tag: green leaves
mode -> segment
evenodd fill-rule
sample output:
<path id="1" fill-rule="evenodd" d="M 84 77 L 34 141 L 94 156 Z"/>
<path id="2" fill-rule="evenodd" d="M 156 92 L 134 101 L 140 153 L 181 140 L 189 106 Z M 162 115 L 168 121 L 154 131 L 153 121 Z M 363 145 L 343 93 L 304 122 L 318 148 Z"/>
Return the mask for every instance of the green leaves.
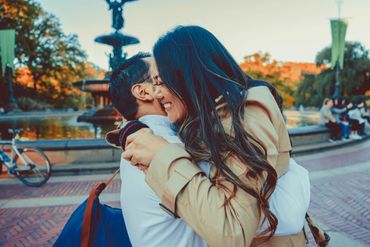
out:
<path id="1" fill-rule="evenodd" d="M 87 78 L 86 66 L 87 62 L 87 56 L 85 52 L 81 47 L 77 35 L 65 34 L 57 17 L 43 10 L 40 4 L 33 0 L 0 0 L 0 27 L 4 28 L 11 27 L 16 29 L 16 47 L 15 51 L 16 57 L 16 69 L 28 69 L 30 76 L 27 85 L 28 87 L 31 82 L 35 95 L 43 94 L 41 98 L 48 98 L 50 103 L 55 104 L 58 98 L 65 99 L 68 95 L 72 95 L 72 89 L 71 82 Z"/>
<path id="2" fill-rule="evenodd" d="M 344 56 L 344 68 L 340 72 L 340 79 L 341 83 L 340 87 L 341 95 L 349 99 L 363 97 L 366 92 L 370 90 L 370 60 L 368 51 L 360 42 L 346 42 Z M 326 47 L 317 54 L 316 59 L 316 65 L 325 65 L 328 67 L 317 75 L 306 75 L 298 87 L 295 95 L 296 99 L 296 105 L 302 104 L 306 106 L 320 106 L 325 97 L 331 97 L 334 91 L 335 75 L 335 69 L 330 69 L 331 47 Z"/>

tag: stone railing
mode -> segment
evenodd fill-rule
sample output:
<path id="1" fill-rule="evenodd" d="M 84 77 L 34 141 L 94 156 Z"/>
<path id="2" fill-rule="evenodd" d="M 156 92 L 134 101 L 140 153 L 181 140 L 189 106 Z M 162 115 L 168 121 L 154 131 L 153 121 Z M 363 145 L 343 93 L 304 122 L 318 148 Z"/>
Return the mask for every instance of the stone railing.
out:
<path id="1" fill-rule="evenodd" d="M 310 125 L 312 126 L 308 126 L 293 128 L 289 129 L 289 133 L 292 143 L 293 147 L 313 144 L 320 143 L 328 141 L 328 140 L 330 136 L 328 128 L 325 127 L 320 125 Z"/>
<path id="2" fill-rule="evenodd" d="M 20 141 L 16 143 L 20 147 L 37 147 L 43 150 L 53 164 L 91 163 L 120 161 L 121 150 L 113 147 L 106 143 L 104 139 L 68 139 L 63 140 L 48 140 Z M 313 126 L 308 126 L 289 129 L 291 140 L 294 147 L 326 142 L 329 137 L 328 129 L 322 126 L 315 125 Z M 8 142 L 0 141 L 0 145 Z"/>

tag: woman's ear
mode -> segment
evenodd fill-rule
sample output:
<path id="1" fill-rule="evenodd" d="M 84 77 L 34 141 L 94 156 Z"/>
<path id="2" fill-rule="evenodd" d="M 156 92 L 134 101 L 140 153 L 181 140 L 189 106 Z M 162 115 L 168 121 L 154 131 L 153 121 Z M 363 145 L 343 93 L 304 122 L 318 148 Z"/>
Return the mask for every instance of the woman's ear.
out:
<path id="1" fill-rule="evenodd" d="M 131 92 L 134 97 L 139 100 L 144 101 L 153 101 L 154 99 L 154 98 L 150 93 L 150 88 L 147 87 L 151 86 L 151 85 L 147 83 L 139 83 L 141 84 L 136 84 L 131 87 Z"/>

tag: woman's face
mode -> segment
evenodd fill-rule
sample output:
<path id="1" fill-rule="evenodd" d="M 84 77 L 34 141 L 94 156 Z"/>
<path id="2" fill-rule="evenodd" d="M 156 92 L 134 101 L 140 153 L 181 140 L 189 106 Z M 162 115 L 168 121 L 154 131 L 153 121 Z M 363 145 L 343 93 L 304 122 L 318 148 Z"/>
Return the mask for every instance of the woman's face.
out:
<path id="1" fill-rule="evenodd" d="M 167 87 L 165 85 L 161 80 L 159 76 L 155 76 L 153 79 L 153 85 L 154 95 L 155 97 L 159 102 L 160 103 L 167 114 L 167 116 L 168 120 L 172 123 L 182 123 L 184 120 L 187 114 L 187 108 L 183 101 L 174 93 Z"/>

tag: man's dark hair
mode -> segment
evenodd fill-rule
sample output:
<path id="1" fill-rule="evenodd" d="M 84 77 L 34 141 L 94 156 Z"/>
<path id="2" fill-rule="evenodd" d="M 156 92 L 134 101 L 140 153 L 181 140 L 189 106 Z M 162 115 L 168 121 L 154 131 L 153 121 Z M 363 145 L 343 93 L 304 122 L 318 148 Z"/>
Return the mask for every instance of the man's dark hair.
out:
<path id="1" fill-rule="evenodd" d="M 110 96 L 113 106 L 122 114 L 125 119 L 130 120 L 134 119 L 138 109 L 136 98 L 132 95 L 131 91 L 131 87 L 136 84 L 144 82 L 148 78 L 148 74 L 150 67 L 149 63 L 143 60 L 143 58 L 151 57 L 149 53 L 138 53 L 125 61 L 119 68 L 114 71 L 110 79 L 110 83 L 109 88 Z"/>

